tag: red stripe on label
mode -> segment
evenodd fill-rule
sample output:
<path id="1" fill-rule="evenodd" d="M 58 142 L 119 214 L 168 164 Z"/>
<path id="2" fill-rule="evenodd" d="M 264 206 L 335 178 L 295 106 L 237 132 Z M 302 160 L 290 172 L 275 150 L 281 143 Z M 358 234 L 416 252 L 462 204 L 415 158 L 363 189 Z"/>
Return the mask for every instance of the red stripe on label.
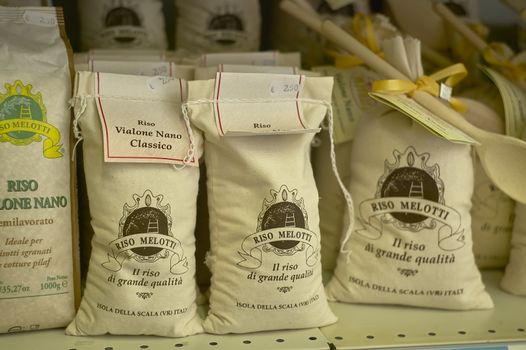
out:
<path id="1" fill-rule="evenodd" d="M 298 100 L 300 91 L 298 88 L 298 91 L 296 95 L 296 106 L 297 116 L 300 123 L 303 128 L 303 129 L 307 129 L 306 128 L 302 120 L 299 108 L 299 102 Z M 299 82 L 298 84 L 301 86 L 302 79 L 302 75 L 300 75 Z"/>
<path id="2" fill-rule="evenodd" d="M 96 73 L 97 83 L 97 98 L 99 106 L 101 112 L 104 125 L 105 132 L 106 138 L 106 155 L 109 159 L 110 157 L 109 138 L 107 125 L 104 111 L 102 105 L 100 97 L 100 76 L 99 72 Z"/>
<path id="3" fill-rule="evenodd" d="M 218 85 L 217 87 L 216 106 L 217 114 L 219 126 L 221 133 L 222 136 L 224 136 L 224 133 L 222 125 L 220 113 L 219 108 L 219 101 L 221 82 L 221 73 L 219 73 Z"/>

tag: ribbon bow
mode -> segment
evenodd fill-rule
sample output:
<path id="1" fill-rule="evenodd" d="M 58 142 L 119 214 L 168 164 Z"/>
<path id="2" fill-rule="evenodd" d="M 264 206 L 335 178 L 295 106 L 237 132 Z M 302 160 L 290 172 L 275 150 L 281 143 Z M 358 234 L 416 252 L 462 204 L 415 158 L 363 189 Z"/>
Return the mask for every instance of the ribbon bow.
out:
<path id="1" fill-rule="evenodd" d="M 411 97 L 416 90 L 425 91 L 436 97 L 439 97 L 441 88 L 439 82 L 445 79 L 444 84 L 451 88 L 467 76 L 467 71 L 465 67 L 462 63 L 458 63 L 438 71 L 429 76 L 421 76 L 414 82 L 407 80 L 400 80 L 396 79 L 386 80 L 378 80 L 373 82 L 372 87 L 372 92 L 377 92 L 401 94 L 406 94 Z M 450 98 L 449 101 L 451 107 L 460 112 L 465 112 L 465 107 L 461 101 L 455 98 Z"/>
<path id="2" fill-rule="evenodd" d="M 499 43 L 495 42 L 490 44 L 485 48 L 483 52 L 483 56 L 486 62 L 495 67 L 506 76 L 512 80 L 516 81 L 519 80 L 526 80 L 526 63 L 513 63 L 512 59 L 514 55 L 513 51 L 507 45 L 503 43 Z"/>

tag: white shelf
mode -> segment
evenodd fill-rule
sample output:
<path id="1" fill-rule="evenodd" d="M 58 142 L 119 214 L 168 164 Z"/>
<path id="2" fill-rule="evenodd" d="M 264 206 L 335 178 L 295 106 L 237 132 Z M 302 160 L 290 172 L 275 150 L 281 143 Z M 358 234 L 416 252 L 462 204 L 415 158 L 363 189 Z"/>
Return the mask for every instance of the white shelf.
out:
<path id="1" fill-rule="evenodd" d="M 500 290 L 499 283 L 502 276 L 502 271 L 484 271 L 483 276 L 485 284 L 495 303 L 495 308 L 491 310 L 463 311 L 451 311 L 404 307 L 377 305 L 345 304 L 330 304 L 333 310 L 339 318 L 339 323 L 321 329 L 329 341 L 338 349 L 420 347 L 462 345 L 463 349 L 468 344 L 476 345 L 485 344 L 504 344 L 502 349 L 506 349 L 506 344 L 514 344 L 510 349 L 526 349 L 526 298 L 513 296 Z"/>
<path id="2" fill-rule="evenodd" d="M 170 338 L 143 336 L 106 336 L 80 337 L 66 336 L 63 329 L 59 329 L 0 335 L 0 350 L 6 350 L 132 350 L 186 350 L 195 349 L 203 350 L 208 349 L 213 350 L 238 349 L 257 350 L 280 349 L 309 350 L 325 350 L 329 349 L 326 339 L 319 329 L 313 329 L 257 333 L 238 335 L 217 335 L 201 334 L 184 338 Z"/>
<path id="3" fill-rule="evenodd" d="M 502 275 L 502 271 L 488 271 L 483 273 L 484 280 L 496 306 L 494 310 L 470 311 L 445 311 L 405 307 L 332 303 L 331 307 L 340 319 L 338 323 L 321 329 L 313 329 L 218 336 L 203 334 L 179 339 L 141 336 L 117 336 L 73 337 L 64 335 L 64 329 L 0 335 L 0 350 L 143 350 L 208 349 L 212 350 L 233 349 L 261 350 L 276 349 L 306 350 L 376 348 L 430 348 L 451 349 L 526 350 L 526 298 L 512 296 L 500 290 L 498 284 Z"/>

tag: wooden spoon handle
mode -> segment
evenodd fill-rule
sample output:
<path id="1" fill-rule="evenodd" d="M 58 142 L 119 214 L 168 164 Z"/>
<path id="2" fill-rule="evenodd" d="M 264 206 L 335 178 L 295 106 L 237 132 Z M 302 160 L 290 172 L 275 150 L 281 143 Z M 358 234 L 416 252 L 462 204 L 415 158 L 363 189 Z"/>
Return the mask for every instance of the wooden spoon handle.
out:
<path id="1" fill-rule="evenodd" d="M 318 32 L 344 49 L 360 58 L 362 60 L 376 72 L 386 77 L 394 79 L 403 79 L 408 80 L 408 78 L 384 60 L 379 57 L 348 33 L 335 24 L 328 20 L 323 20 L 318 16 L 310 12 L 305 10 L 294 2 L 290 0 L 285 0 L 280 3 L 281 9 L 298 19 L 309 27 Z"/>
<path id="2" fill-rule="evenodd" d="M 283 10 L 295 17 L 314 30 L 319 32 L 325 37 L 349 52 L 355 55 L 361 59 L 371 68 L 378 73 L 390 79 L 399 79 L 408 80 L 410 79 L 400 72 L 383 59 L 379 57 L 353 37 L 329 20 L 323 20 L 318 16 L 304 10 L 299 6 L 290 0 L 283 0 L 280 5 Z M 436 98 L 422 91 L 417 91 L 412 97 L 424 107 L 436 114 L 444 120 L 460 129 L 470 136 L 478 141 L 484 136 L 483 131 L 466 122 L 460 114 L 447 106 Z"/>
<path id="3" fill-rule="evenodd" d="M 500 0 L 507 5 L 512 9 L 518 14 L 520 15 L 523 20 L 526 20 L 526 5 L 524 1 L 520 0 Z"/>
<path id="4" fill-rule="evenodd" d="M 452 12 L 442 3 L 436 1 L 434 8 L 436 13 L 438 14 L 448 23 L 459 33 L 470 42 L 473 44 L 478 51 L 483 52 L 488 45 L 488 44 L 464 23 Z"/>

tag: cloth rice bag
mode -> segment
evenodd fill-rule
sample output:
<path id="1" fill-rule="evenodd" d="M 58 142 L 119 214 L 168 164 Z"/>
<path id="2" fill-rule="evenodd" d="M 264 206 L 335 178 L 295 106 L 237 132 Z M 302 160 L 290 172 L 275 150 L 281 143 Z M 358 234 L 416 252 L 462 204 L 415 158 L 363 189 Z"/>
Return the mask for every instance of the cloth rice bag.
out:
<path id="1" fill-rule="evenodd" d="M 81 0 L 78 4 L 80 15 L 80 37 L 83 50 L 94 48 L 116 48 L 120 49 L 139 48 L 146 48 L 165 49 L 167 45 L 164 16 L 162 10 L 162 0 L 129 0 L 125 1 L 105 0 Z"/>
<path id="2" fill-rule="evenodd" d="M 514 201 L 495 186 L 486 174 L 474 149 L 473 151 L 474 169 L 474 192 L 472 200 L 472 208 L 471 212 L 472 220 L 473 248 L 476 263 L 479 268 L 500 268 L 505 267 L 509 259 L 510 243 L 514 217 Z M 477 101 L 466 99 L 461 99 L 467 109 L 465 117 L 469 122 L 478 127 L 491 132 L 504 134 L 504 119 L 485 105 Z"/>
<path id="3" fill-rule="evenodd" d="M 389 112 L 382 115 L 369 115 L 362 118 L 358 125 L 351 156 L 350 191 L 356 204 L 355 227 L 348 246 L 349 254 L 340 254 L 334 275 L 327 287 L 328 297 L 333 300 L 348 302 L 397 304 L 449 309 L 485 309 L 493 306 L 490 296 L 486 292 L 475 264 L 472 248 L 470 211 L 473 188 L 473 168 L 469 146 L 452 143 L 432 135 L 424 128 L 398 112 Z M 374 139 L 374 149 L 370 146 Z"/>
<path id="4" fill-rule="evenodd" d="M 203 0 L 199 1 L 185 0 L 177 0 L 175 3 L 177 16 L 176 21 L 176 49 L 183 49 L 193 52 L 257 51 L 260 47 L 261 21 L 261 13 L 259 0 Z"/>
<path id="5" fill-rule="evenodd" d="M 318 197 L 309 157 L 310 143 L 330 105 L 332 78 L 313 78 L 295 75 L 232 73 L 218 73 L 216 80 L 189 82 L 188 114 L 193 124 L 205 133 L 205 161 L 207 169 L 208 204 L 210 216 L 211 250 L 207 260 L 212 273 L 209 313 L 203 324 L 205 331 L 212 333 L 239 333 L 280 329 L 319 327 L 337 321 L 327 304 L 322 281 L 319 249 L 320 239 L 318 209 Z"/>
<path id="6" fill-rule="evenodd" d="M 470 213 L 473 190 L 473 166 L 470 145 L 452 143 L 429 133 L 424 127 L 398 112 L 390 111 L 383 113 L 372 113 L 361 118 L 358 124 L 351 154 L 350 190 L 356 205 L 353 233 L 338 258 L 334 275 L 326 288 L 329 299 L 350 302 L 397 304 L 446 309 L 485 309 L 493 307 L 493 303 L 483 284 L 473 256 Z M 382 42 L 386 60 L 415 81 L 423 75 L 419 41 L 409 37 L 396 37 Z"/>
<path id="7" fill-rule="evenodd" d="M 53 7 L 41 8 L 0 8 L 0 117 L 0 151 L 2 162 L 0 182 L 0 308 L 2 316 L 0 323 L 0 333 L 60 327 L 67 325 L 75 315 L 75 293 L 79 293 L 77 234 L 74 165 L 71 161 L 70 134 L 71 116 L 68 105 L 71 94 L 70 60 L 67 53 L 71 51 L 64 30 L 64 18 L 61 10 Z"/>
<path id="8" fill-rule="evenodd" d="M 526 204 L 517 202 L 515 212 L 515 217 L 512 235 L 511 238 L 511 248 L 509 262 L 506 267 L 504 275 L 500 285 L 506 291 L 515 295 L 526 296 Z M 526 131 L 525 129 L 522 139 L 526 141 Z"/>
<path id="9" fill-rule="evenodd" d="M 143 334 L 178 337 L 190 335 L 202 331 L 201 322 L 196 312 L 195 251 L 194 233 L 199 172 L 198 160 L 202 147 L 202 141 L 198 133 L 194 133 L 182 117 L 180 107 L 186 95 L 186 82 L 179 79 L 163 77 L 149 77 L 99 73 L 81 72 L 77 74 L 75 110 L 83 141 L 84 169 L 94 234 L 86 286 L 80 308 L 74 320 L 65 331 L 71 335 L 126 334 Z"/>
<path id="10" fill-rule="evenodd" d="M 378 79 L 378 75 L 364 67 L 358 67 L 342 69 L 328 66 L 314 67 L 314 71 L 329 76 L 333 76 L 336 83 L 333 90 L 334 130 L 334 147 L 339 175 L 346 186 L 349 184 L 350 158 L 356 123 L 363 114 L 372 112 L 380 105 L 368 96 L 369 87 L 372 81 Z M 334 173 L 331 168 L 331 158 L 329 157 L 331 145 L 330 133 L 327 127 L 317 135 L 312 152 L 312 158 L 314 174 L 320 198 L 319 202 L 321 241 L 321 256 L 323 269 L 332 272 L 336 264 L 337 258 L 341 248 L 342 232 L 347 223 L 343 219 L 346 209 L 346 202 Z"/>

